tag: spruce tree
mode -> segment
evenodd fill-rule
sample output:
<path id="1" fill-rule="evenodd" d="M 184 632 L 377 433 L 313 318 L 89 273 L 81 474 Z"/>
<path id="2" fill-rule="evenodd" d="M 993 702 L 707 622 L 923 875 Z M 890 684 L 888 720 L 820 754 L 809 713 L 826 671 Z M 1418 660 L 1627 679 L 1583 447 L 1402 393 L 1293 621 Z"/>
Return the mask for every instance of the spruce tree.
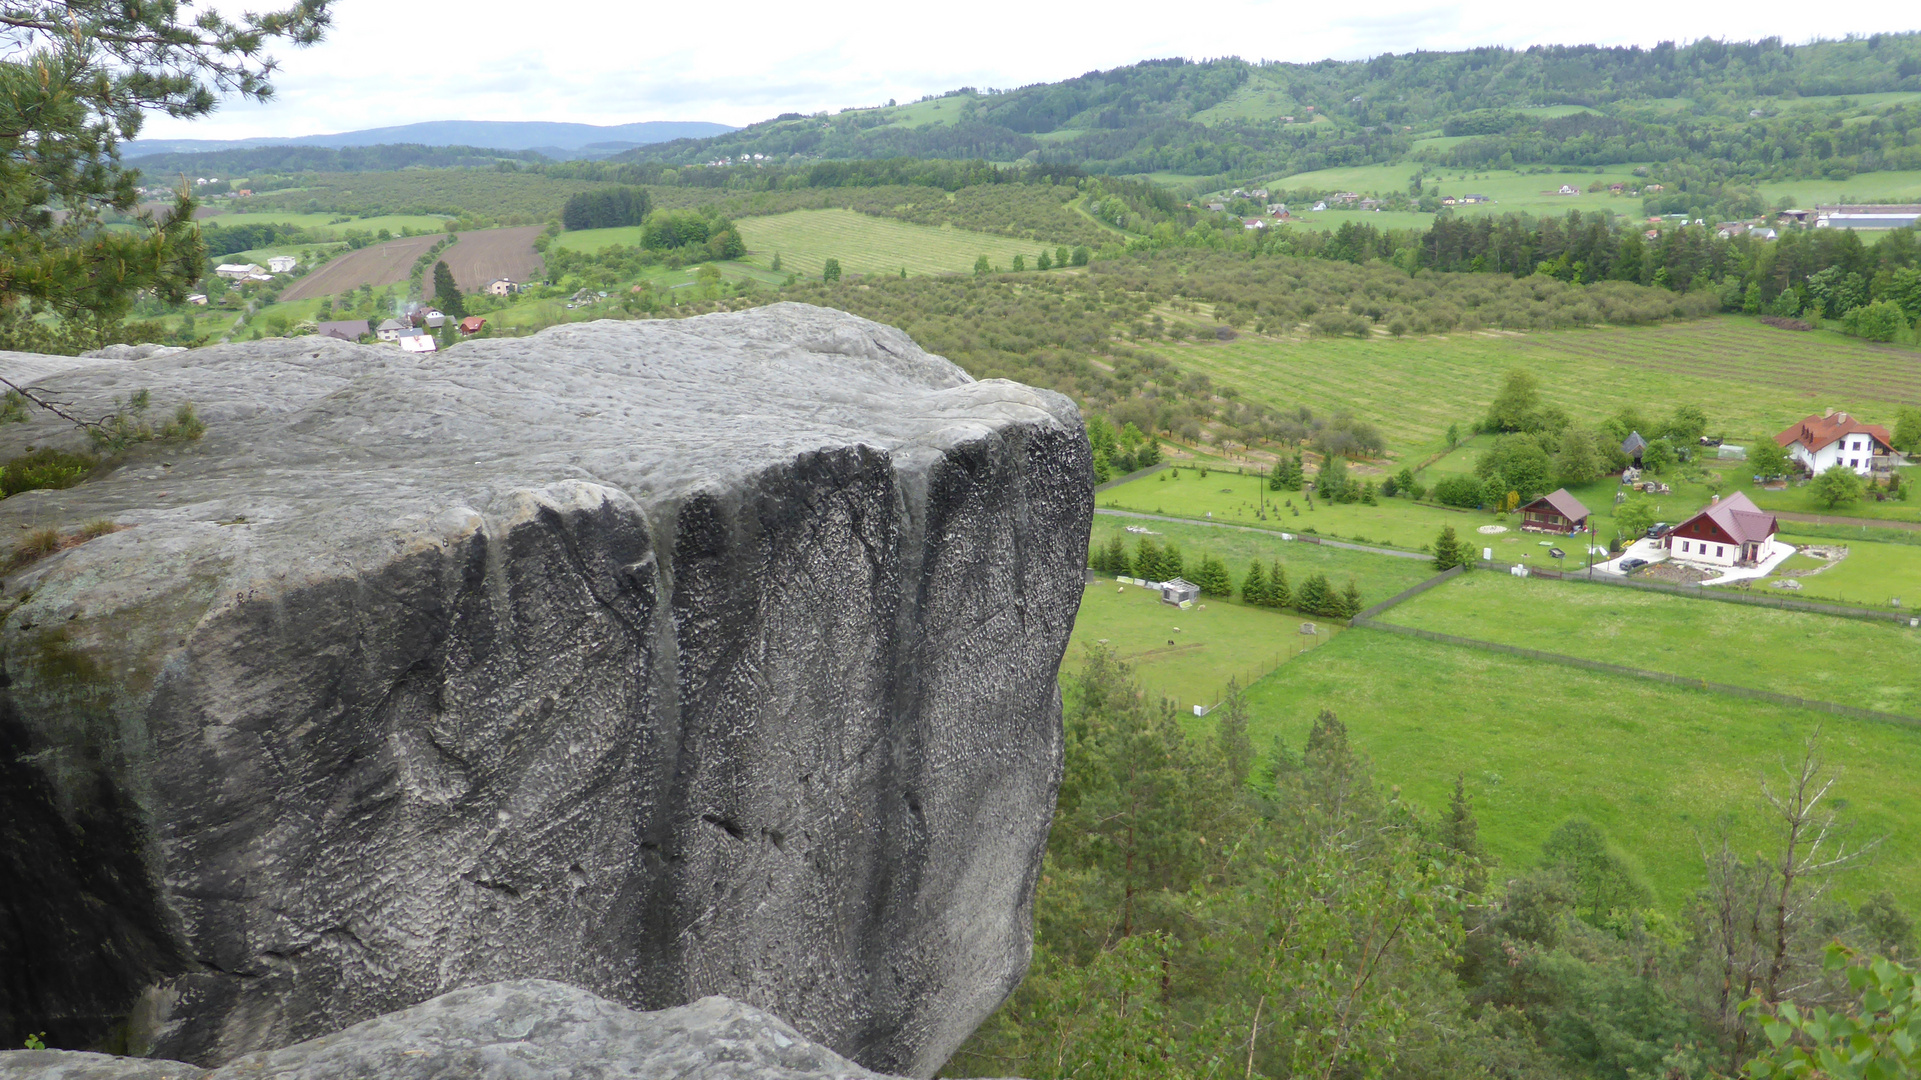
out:
<path id="1" fill-rule="evenodd" d="M 1294 606 L 1294 597 L 1287 579 L 1286 568 L 1276 559 L 1272 563 L 1268 577 L 1266 605 L 1275 608 L 1285 608 Z"/>
<path id="2" fill-rule="evenodd" d="M 1295 607 L 1308 614 L 1323 616 L 1338 614 L 1339 598 L 1331 589 L 1324 573 L 1316 572 L 1303 581 L 1295 596 Z"/>
<path id="3" fill-rule="evenodd" d="M 1162 575 L 1156 580 L 1167 581 L 1183 575 L 1184 569 L 1182 558 L 1178 546 L 1170 540 L 1162 550 L 1160 570 Z"/>
<path id="4" fill-rule="evenodd" d="M 1231 576 L 1224 562 L 1211 555 L 1204 555 L 1196 571 L 1194 582 L 1204 594 L 1218 597 L 1231 598 L 1235 591 Z"/>
<path id="5" fill-rule="evenodd" d="M 1157 581 L 1166 580 L 1161 574 L 1163 555 L 1162 548 L 1150 538 L 1143 536 L 1138 543 L 1135 557 L 1133 561 L 1134 576 L 1144 579 Z"/>
<path id="6" fill-rule="evenodd" d="M 433 274 L 435 305 L 444 315 L 457 319 L 465 317 L 464 303 L 450 268 L 444 261 L 437 261 L 434 267 Z"/>
<path id="7" fill-rule="evenodd" d="M 1355 580 L 1350 577 L 1341 594 L 1343 614 L 1347 617 L 1351 618 L 1359 614 L 1362 609 L 1361 597 Z"/>
<path id="8" fill-rule="evenodd" d="M 1460 565 L 1464 565 L 1468 560 L 1468 551 L 1463 543 L 1458 537 L 1452 524 L 1447 524 L 1444 528 L 1434 544 L 1434 565 L 1437 570 L 1444 571 Z"/>
<path id="9" fill-rule="evenodd" d="M 1109 541 L 1105 547 L 1105 563 L 1104 572 L 1117 576 L 1128 576 L 1130 568 L 1124 539 L 1117 533 Z"/>
<path id="10" fill-rule="evenodd" d="M 1267 580 L 1259 561 L 1255 560 L 1251 564 L 1242 586 L 1242 599 L 1250 605 L 1265 606 L 1268 602 L 1268 591 Z"/>

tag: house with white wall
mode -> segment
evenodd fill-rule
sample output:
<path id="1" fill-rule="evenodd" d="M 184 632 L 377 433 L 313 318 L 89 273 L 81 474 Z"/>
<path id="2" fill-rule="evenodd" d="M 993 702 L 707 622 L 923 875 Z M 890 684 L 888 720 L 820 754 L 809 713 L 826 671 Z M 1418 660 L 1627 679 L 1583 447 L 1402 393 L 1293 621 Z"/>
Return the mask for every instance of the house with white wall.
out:
<path id="1" fill-rule="evenodd" d="M 298 266 L 298 260 L 296 256 L 288 255 L 270 256 L 268 263 L 268 271 L 275 274 L 290 273 Z"/>
<path id="2" fill-rule="evenodd" d="M 1708 506 L 1673 529 L 1662 538 L 1670 558 L 1676 561 L 1726 567 L 1755 564 L 1769 558 L 1778 525 L 1774 514 L 1761 510 L 1744 493 L 1736 492 L 1724 498 L 1715 495 Z"/>
<path id="3" fill-rule="evenodd" d="M 1891 435 L 1885 427 L 1864 422 L 1852 417 L 1847 413 L 1830 410 L 1823 415 L 1809 417 L 1776 436 L 1776 442 L 1788 451 L 1791 459 L 1816 475 L 1837 464 L 1843 464 L 1864 477 L 1870 476 L 1875 468 L 1875 457 L 1892 454 Z"/>

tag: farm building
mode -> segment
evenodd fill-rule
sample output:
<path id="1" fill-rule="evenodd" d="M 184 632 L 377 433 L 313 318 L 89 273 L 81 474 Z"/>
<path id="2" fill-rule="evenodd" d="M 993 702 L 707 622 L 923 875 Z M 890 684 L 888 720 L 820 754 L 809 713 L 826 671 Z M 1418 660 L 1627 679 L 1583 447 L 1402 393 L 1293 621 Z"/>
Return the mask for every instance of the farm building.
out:
<path id="1" fill-rule="evenodd" d="M 1821 416 L 1810 416 L 1776 436 L 1775 441 L 1789 452 L 1789 458 L 1812 473 L 1819 473 L 1837 464 L 1843 464 L 1863 476 L 1869 476 L 1878 469 L 1885 470 L 1890 466 L 1887 458 L 1892 452 L 1891 435 L 1885 427 L 1866 423 L 1847 414 L 1831 411 Z"/>
<path id="2" fill-rule="evenodd" d="M 1582 503 L 1564 488 L 1534 500 L 1521 508 L 1523 531 L 1544 532 L 1570 536 L 1587 528 L 1589 511 Z"/>
<path id="3" fill-rule="evenodd" d="M 316 335 L 351 342 L 357 341 L 371 332 L 369 322 L 363 319 L 353 320 L 330 321 L 319 323 L 316 328 Z"/>
<path id="4" fill-rule="evenodd" d="M 185 299 L 186 304 L 200 306 L 206 306 L 209 302 L 208 296 L 203 293 L 189 294 Z"/>
<path id="5" fill-rule="evenodd" d="M 459 331 L 464 334 L 476 334 L 486 325 L 486 320 L 479 316 L 469 316 L 462 319 L 458 325 Z"/>
<path id="6" fill-rule="evenodd" d="M 1778 528 L 1774 514 L 1759 509 L 1744 493 L 1736 492 L 1725 498 L 1714 496 L 1708 506 L 1670 531 L 1662 540 L 1671 557 L 1679 561 L 1724 566 L 1752 565 L 1767 558 L 1772 539 Z"/>
<path id="7" fill-rule="evenodd" d="M 232 280 L 245 280 L 264 273 L 266 269 L 256 264 L 248 263 L 246 264 L 221 264 L 215 267 L 215 275 Z"/>
<path id="8" fill-rule="evenodd" d="M 1870 205 L 1817 205 L 1815 228 L 1892 229 L 1906 228 L 1921 222 L 1921 204 L 1874 204 Z"/>
<path id="9" fill-rule="evenodd" d="M 405 327 L 397 319 L 388 319 L 380 323 L 376 331 L 377 339 L 384 342 L 391 342 L 398 341 Z"/>
<path id="10" fill-rule="evenodd" d="M 1160 583 L 1161 598 L 1164 603 L 1178 606 L 1197 599 L 1200 591 L 1198 586 L 1179 577 Z"/>
<path id="11" fill-rule="evenodd" d="M 1642 464 L 1641 457 L 1648 444 L 1644 438 L 1637 431 L 1633 431 L 1622 443 L 1620 447 L 1621 452 L 1630 459 L 1633 465 L 1638 467 Z"/>
<path id="12" fill-rule="evenodd" d="M 290 255 L 270 256 L 267 268 L 269 272 L 276 274 L 292 272 L 298 265 L 298 258 Z"/>
<path id="13" fill-rule="evenodd" d="M 496 278 L 487 283 L 487 287 L 483 291 L 489 296 L 510 296 L 527 287 L 510 278 Z"/>

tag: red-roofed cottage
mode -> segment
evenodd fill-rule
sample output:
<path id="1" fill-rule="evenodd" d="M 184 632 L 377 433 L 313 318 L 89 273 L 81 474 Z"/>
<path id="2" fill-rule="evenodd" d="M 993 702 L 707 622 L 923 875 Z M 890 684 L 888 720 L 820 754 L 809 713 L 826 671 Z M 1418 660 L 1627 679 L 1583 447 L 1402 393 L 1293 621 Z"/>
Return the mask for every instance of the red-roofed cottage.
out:
<path id="1" fill-rule="evenodd" d="M 1679 561 L 1724 566 L 1750 565 L 1766 559 L 1777 526 L 1775 515 L 1757 508 L 1745 494 L 1737 492 L 1725 498 L 1715 497 L 1708 507 L 1671 530 L 1662 540 L 1671 557 Z"/>
<path id="2" fill-rule="evenodd" d="M 1892 454 L 1891 435 L 1885 427 L 1866 423 L 1843 412 L 1831 412 L 1823 416 L 1810 416 L 1776 436 L 1776 442 L 1787 450 L 1791 459 L 1817 475 L 1836 464 L 1844 464 L 1864 477 L 1872 474 L 1875 456 Z"/>

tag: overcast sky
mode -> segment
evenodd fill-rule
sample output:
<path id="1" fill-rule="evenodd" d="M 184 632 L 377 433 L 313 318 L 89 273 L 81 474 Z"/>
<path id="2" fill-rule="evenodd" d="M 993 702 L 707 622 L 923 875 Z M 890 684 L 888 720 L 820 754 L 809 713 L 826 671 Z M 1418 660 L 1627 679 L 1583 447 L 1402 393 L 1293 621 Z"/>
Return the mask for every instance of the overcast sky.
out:
<path id="1" fill-rule="evenodd" d="M 1361 59 L 1385 52 L 1547 43 L 1643 44 L 1712 36 L 1742 40 L 1777 35 L 1787 40 L 1921 29 L 1921 7 L 1911 0 L 1863 0 L 1833 8 L 1796 3 L 1683 0 L 1671 5 L 1499 0 L 1451 6 L 1389 0 L 1347 5 L 1228 0 L 1187 6 L 980 0 L 964 4 L 881 2 L 776 3 L 536 4 L 505 0 L 335 0 L 335 26 L 326 42 L 306 50 L 277 50 L 283 65 L 273 103 L 229 102 L 209 118 L 189 123 L 154 116 L 141 133 L 146 138 L 231 138 L 317 134 L 432 120 L 545 120 L 611 124 L 648 120 L 704 120 L 740 125 L 779 114 L 904 101 L 962 86 L 1013 87 L 1159 57 L 1211 58 L 1230 54 L 1253 60 Z"/>

